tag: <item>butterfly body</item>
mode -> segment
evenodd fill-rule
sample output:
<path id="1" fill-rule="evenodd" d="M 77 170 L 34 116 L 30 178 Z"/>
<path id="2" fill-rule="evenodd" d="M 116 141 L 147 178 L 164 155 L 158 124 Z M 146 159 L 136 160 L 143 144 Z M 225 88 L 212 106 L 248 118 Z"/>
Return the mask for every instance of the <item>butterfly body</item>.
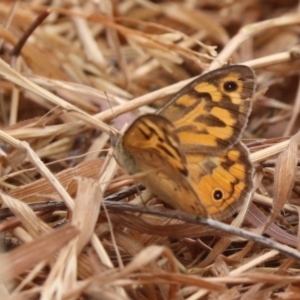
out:
<path id="1" fill-rule="evenodd" d="M 252 189 L 252 182 L 253 170 L 246 147 L 240 141 L 241 135 L 247 123 L 251 108 L 251 101 L 255 88 L 255 77 L 253 72 L 249 67 L 236 65 L 222 68 L 199 77 L 180 91 L 155 114 L 144 115 L 137 119 L 117 142 L 115 154 L 117 160 L 129 173 L 139 175 L 139 180 L 165 202 L 178 209 L 194 214 L 217 219 L 222 219 L 233 214 L 241 205 Z"/>

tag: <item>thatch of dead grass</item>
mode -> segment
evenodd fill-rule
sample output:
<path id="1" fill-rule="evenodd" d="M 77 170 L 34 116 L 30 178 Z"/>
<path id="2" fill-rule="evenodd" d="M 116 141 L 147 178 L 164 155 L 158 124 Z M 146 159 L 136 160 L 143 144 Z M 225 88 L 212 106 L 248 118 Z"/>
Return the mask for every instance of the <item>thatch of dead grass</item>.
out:
<path id="1" fill-rule="evenodd" d="M 0 296 L 5 299 L 149 299 L 298 299 L 299 265 L 298 213 L 299 209 L 299 110 L 300 106 L 299 77 L 299 9 L 297 1 L 212 1 L 82 1 L 49 1 L 47 8 L 42 1 L 27 1 L 2 1 L 0 7 L 1 82 L 0 113 L 1 196 L 0 223 L 3 253 L 0 257 Z M 256 189 L 251 203 L 247 203 L 235 218 L 222 223 L 187 215 L 164 207 L 162 203 L 119 169 L 113 158 L 110 137 L 141 113 L 152 112 L 168 98 L 204 70 L 211 70 L 229 62 L 246 64 L 256 71 L 259 89 L 270 88 L 256 97 L 245 136 L 256 171 L 254 181 Z"/>

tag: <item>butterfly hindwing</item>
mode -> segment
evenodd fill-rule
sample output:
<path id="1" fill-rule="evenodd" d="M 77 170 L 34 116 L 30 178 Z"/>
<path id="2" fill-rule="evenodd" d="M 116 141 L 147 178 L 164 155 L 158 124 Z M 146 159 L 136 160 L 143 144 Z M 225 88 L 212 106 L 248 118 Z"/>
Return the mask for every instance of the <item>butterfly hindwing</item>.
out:
<path id="1" fill-rule="evenodd" d="M 253 188 L 253 168 L 249 158 L 249 154 L 247 149 L 240 141 L 237 145 L 227 150 L 223 155 L 215 156 L 210 156 L 203 154 L 189 154 L 187 157 L 187 164 L 190 176 L 190 182 L 202 203 L 206 208 L 210 216 L 211 216 L 215 219 L 223 219 L 233 214 L 242 204 Z"/>

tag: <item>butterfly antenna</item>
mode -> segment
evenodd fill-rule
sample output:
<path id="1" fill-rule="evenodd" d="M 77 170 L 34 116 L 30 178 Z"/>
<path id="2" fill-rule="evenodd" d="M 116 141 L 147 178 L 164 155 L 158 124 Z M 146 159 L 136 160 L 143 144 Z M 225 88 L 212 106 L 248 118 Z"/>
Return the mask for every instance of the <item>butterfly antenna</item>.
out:
<path id="1" fill-rule="evenodd" d="M 115 133 L 117 132 L 111 131 L 110 132 L 110 142 L 112 146 L 115 146 L 117 141 L 119 137 L 119 134 Z M 106 97 L 106 99 L 111 110 L 111 111 L 113 118 L 111 119 L 115 119 L 115 117 L 116 117 L 114 113 L 113 106 L 112 106 L 107 93 L 104 90 L 104 93 Z"/>
<path id="2" fill-rule="evenodd" d="M 113 119 L 115 119 L 115 115 L 113 109 L 113 108 L 109 99 L 107 92 L 104 91 L 104 93 L 106 97 L 106 99 L 110 108 L 112 113 Z"/>

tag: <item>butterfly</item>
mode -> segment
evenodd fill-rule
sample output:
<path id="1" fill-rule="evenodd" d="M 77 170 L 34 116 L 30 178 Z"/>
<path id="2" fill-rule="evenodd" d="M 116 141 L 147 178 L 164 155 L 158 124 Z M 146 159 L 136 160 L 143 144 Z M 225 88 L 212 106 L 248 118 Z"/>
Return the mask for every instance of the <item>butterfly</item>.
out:
<path id="1" fill-rule="evenodd" d="M 233 214 L 240 207 L 247 196 L 251 193 L 253 185 L 253 167 L 250 161 L 248 150 L 240 140 L 248 120 L 251 109 L 251 100 L 256 89 L 256 81 L 253 69 L 240 65 L 231 65 L 208 73 L 197 78 L 181 90 L 160 109 L 154 114 L 143 115 L 133 122 L 124 135 L 119 138 L 115 146 L 115 157 L 119 164 L 130 174 L 138 175 L 140 181 L 162 200 L 177 209 L 200 216 L 221 220 Z"/>

